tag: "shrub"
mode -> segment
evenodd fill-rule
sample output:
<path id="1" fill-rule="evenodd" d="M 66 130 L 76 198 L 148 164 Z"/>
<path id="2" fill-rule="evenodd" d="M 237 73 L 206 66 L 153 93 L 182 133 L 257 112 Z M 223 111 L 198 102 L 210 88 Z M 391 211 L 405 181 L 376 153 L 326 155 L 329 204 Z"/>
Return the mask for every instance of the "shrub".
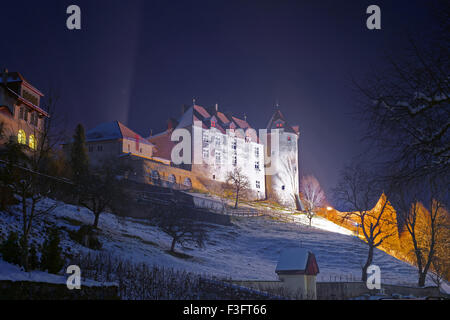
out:
<path id="1" fill-rule="evenodd" d="M 22 252 L 21 247 L 19 243 L 19 238 L 17 233 L 15 232 L 10 232 L 6 240 L 1 244 L 0 248 L 0 252 L 2 255 L 4 261 L 14 264 L 19 265 L 21 264 L 21 254 Z"/>
<path id="2" fill-rule="evenodd" d="M 40 265 L 38 256 L 36 246 L 32 244 L 30 247 L 29 252 L 29 256 L 28 261 L 30 270 L 36 270 L 38 269 Z"/>
<path id="3" fill-rule="evenodd" d="M 94 250 L 98 250 L 101 249 L 102 245 L 100 241 L 98 239 L 97 232 L 94 228 L 93 226 L 86 225 L 82 225 L 79 229 L 78 231 L 70 233 L 70 237 L 75 241 L 80 244 L 86 247 Z"/>
<path id="4" fill-rule="evenodd" d="M 60 240 L 58 230 L 55 228 L 51 228 L 49 232 L 49 236 L 44 242 L 42 248 L 41 265 L 41 269 L 45 271 L 46 269 L 50 273 L 58 273 L 64 265 L 64 260 L 62 256 L 62 250 L 60 246 Z"/>

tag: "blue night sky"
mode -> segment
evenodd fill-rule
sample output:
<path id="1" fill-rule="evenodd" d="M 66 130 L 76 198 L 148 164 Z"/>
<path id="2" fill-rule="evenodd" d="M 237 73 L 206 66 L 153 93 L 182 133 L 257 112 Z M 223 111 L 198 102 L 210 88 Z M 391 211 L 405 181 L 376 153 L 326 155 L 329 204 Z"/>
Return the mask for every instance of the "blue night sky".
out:
<path id="1" fill-rule="evenodd" d="M 278 100 L 280 108 L 292 125 L 300 124 L 300 168 L 302 174 L 314 174 L 327 191 L 336 184 L 340 168 L 364 150 L 361 127 L 352 115 L 357 104 L 351 78 L 363 79 L 371 69 L 383 64 L 383 56 L 404 47 L 408 33 L 418 37 L 432 27 L 431 8 L 427 1 L 335 1 L 262 1 L 166 1 L 66 0 L 40 1 L 4 1 L 0 4 L 2 37 L 0 55 L 0 67 L 19 72 L 45 94 L 50 87 L 60 92 L 59 114 L 65 118 L 69 135 L 78 122 L 89 128 L 104 121 L 119 120 L 144 136 L 148 136 L 151 128 L 155 134 L 165 128 L 167 117 L 179 117 L 183 104 L 191 104 L 194 96 L 200 105 L 211 106 L 218 102 L 219 109 L 241 115 L 246 114 L 250 123 L 257 128 L 264 128 L 274 111 L 274 104 Z M 82 30 L 71 31 L 66 28 L 66 7 L 72 4 L 80 5 L 82 17 Z M 372 31 L 366 28 L 366 8 L 372 4 L 380 5 L 382 14 L 382 30 Z"/>

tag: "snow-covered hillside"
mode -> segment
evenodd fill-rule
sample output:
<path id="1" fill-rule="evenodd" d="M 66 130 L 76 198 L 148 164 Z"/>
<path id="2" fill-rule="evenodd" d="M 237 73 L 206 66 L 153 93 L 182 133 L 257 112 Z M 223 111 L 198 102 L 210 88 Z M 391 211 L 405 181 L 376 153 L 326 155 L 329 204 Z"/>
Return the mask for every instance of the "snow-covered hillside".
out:
<path id="1" fill-rule="evenodd" d="M 99 228 L 103 231 L 100 240 L 103 245 L 102 251 L 136 262 L 142 262 L 182 269 L 193 272 L 226 277 L 234 279 L 248 279 L 271 280 L 278 278 L 274 272 L 281 249 L 288 247 L 301 246 L 314 252 L 320 269 L 318 280 L 327 281 L 331 279 L 348 278 L 350 274 L 359 279 L 361 267 L 365 260 L 368 248 L 361 240 L 349 235 L 275 221 L 264 217 L 242 218 L 233 218 L 233 225 L 227 226 L 208 224 L 209 238 L 204 248 L 182 248 L 177 246 L 177 250 L 191 256 L 191 258 L 177 258 L 167 253 L 170 243 L 169 237 L 145 220 L 126 218 L 119 218 L 111 214 L 103 213 L 100 218 Z M 80 223 L 91 224 L 94 216 L 86 209 L 61 203 L 50 215 L 38 219 L 36 225 L 37 232 L 33 233 L 33 239 L 39 243 L 43 241 L 43 230 L 50 224 L 56 224 L 69 230 L 77 230 Z M 374 263 L 381 267 L 383 282 L 403 284 L 416 284 L 417 272 L 415 268 L 379 250 L 375 250 Z M 12 216 L 4 212 L 0 212 L 0 233 L 4 238 L 9 230 L 19 230 L 21 217 L 18 213 Z M 62 235 L 62 246 L 71 253 L 90 250 L 72 241 L 65 230 Z M 50 206 L 54 200 L 47 200 L 43 205 Z"/>

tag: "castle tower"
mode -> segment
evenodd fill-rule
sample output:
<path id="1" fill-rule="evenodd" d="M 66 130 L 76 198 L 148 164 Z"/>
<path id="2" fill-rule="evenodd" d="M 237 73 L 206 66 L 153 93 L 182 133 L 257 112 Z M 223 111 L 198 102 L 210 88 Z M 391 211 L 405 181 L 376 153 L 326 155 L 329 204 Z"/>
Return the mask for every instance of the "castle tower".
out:
<path id="1" fill-rule="evenodd" d="M 267 125 L 267 139 L 264 139 L 265 148 L 266 186 L 266 193 L 268 198 L 276 201 L 283 205 L 293 208 L 300 208 L 299 193 L 298 144 L 299 130 L 299 126 L 291 126 L 286 120 L 281 111 L 277 108 Z"/>

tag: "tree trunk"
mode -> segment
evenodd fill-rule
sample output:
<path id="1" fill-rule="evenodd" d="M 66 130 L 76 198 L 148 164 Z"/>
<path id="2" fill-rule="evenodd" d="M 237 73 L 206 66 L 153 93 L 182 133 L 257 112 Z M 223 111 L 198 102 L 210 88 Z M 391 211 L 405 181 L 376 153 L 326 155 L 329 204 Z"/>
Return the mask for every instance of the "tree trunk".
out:
<path id="1" fill-rule="evenodd" d="M 235 205 L 234 208 L 237 209 L 238 207 L 239 192 L 238 190 L 236 193 Z"/>
<path id="2" fill-rule="evenodd" d="M 361 280 L 365 282 L 367 281 L 367 271 L 368 267 L 372 264 L 373 258 L 373 253 L 374 249 L 372 245 L 369 245 L 369 251 L 367 260 L 365 264 L 362 269 L 362 276 Z"/>
<path id="3" fill-rule="evenodd" d="M 172 253 L 176 252 L 174 251 L 176 243 L 176 238 L 173 238 L 171 245 L 171 246 L 170 252 L 174 252 Z"/>
<path id="4" fill-rule="evenodd" d="M 22 265 L 24 268 L 27 273 L 29 271 L 28 262 L 28 251 L 29 253 L 28 246 L 28 235 L 24 235 L 20 242 L 21 242 L 22 258 Z"/>
<path id="5" fill-rule="evenodd" d="M 98 227 L 99 217 L 100 213 L 94 213 L 95 217 L 94 221 L 93 228 L 97 229 Z"/>
<path id="6" fill-rule="evenodd" d="M 419 287 L 423 287 L 425 286 L 426 274 L 425 272 L 419 272 L 419 278 L 418 285 Z"/>

